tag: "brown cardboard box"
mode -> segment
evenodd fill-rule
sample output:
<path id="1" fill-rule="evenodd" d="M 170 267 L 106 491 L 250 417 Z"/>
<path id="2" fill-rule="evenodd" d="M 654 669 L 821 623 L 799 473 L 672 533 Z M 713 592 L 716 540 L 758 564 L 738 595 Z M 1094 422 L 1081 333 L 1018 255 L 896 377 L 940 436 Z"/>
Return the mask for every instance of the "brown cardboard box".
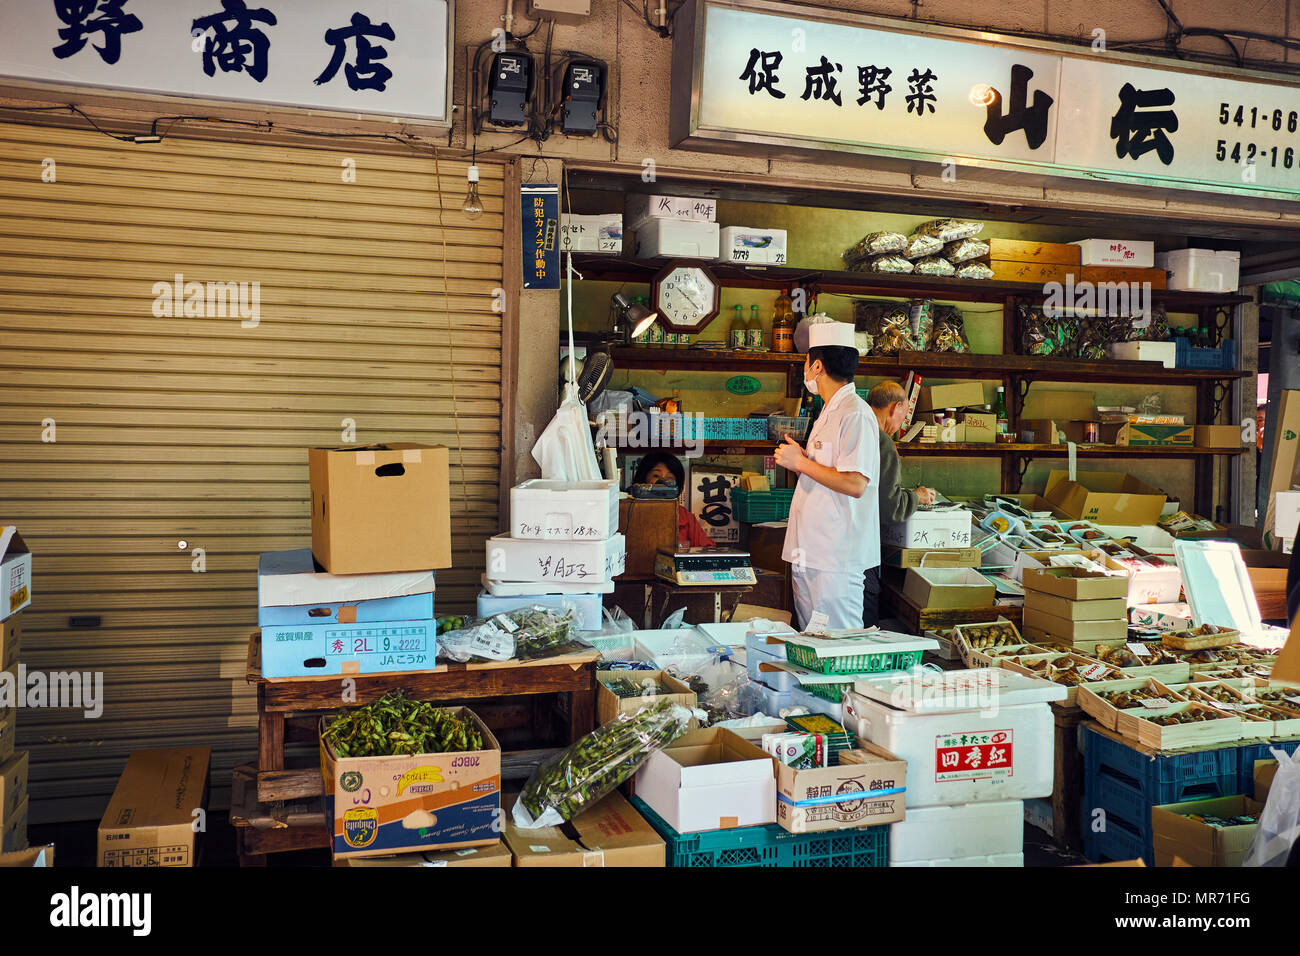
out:
<path id="1" fill-rule="evenodd" d="M 1176 855 L 1194 866 L 1240 867 L 1257 829 L 1256 824 L 1217 828 L 1188 818 L 1193 814 L 1207 814 L 1223 817 L 1262 812 L 1262 804 L 1248 797 L 1239 795 L 1219 798 L 1153 806 L 1151 812 L 1155 862 L 1157 866 L 1170 866 Z"/>
<path id="2" fill-rule="evenodd" d="M 843 759 L 835 766 L 798 771 L 777 761 L 777 823 L 790 833 L 806 833 L 889 824 L 904 820 L 906 761 L 876 745 L 863 741 L 857 745 L 867 762 L 846 763 Z M 840 801 L 824 802 L 826 795 L 839 796 Z"/>
<path id="3" fill-rule="evenodd" d="M 996 441 L 996 415 L 991 413 L 979 413 L 967 412 L 964 421 L 965 430 L 964 441 L 971 443 L 992 443 Z"/>
<path id="4" fill-rule="evenodd" d="M 752 491 L 770 491 L 771 487 L 768 478 L 764 475 L 760 474 L 758 475 L 742 475 L 741 486 L 743 490 Z"/>
<path id="5" fill-rule="evenodd" d="M 1087 428 L 1090 422 L 1080 420 L 1058 423 L 1058 430 L 1063 443 L 1125 445 L 1129 444 L 1131 426 L 1127 423 L 1113 423 L 1097 422 L 1098 436 L 1095 442 L 1089 442 L 1086 437 Z"/>
<path id="6" fill-rule="evenodd" d="M 883 562 L 886 566 L 902 568 L 926 567 L 931 568 L 977 568 L 981 566 L 981 553 L 979 548 L 946 548 L 942 549 L 902 548 L 884 546 L 882 550 Z"/>
<path id="7" fill-rule="evenodd" d="M 982 383 L 975 381 L 967 381 L 945 385 L 923 386 L 917 410 L 924 411 L 944 410 L 948 408 L 962 408 L 974 405 L 981 405 L 987 403 Z"/>
<path id="8" fill-rule="evenodd" d="M 625 571 L 614 580 L 634 580 L 655 579 L 654 564 L 659 548 L 675 549 L 677 545 L 678 505 L 677 500 L 660 500 L 624 498 L 619 500 L 619 532 L 626 537 Z"/>
<path id="9" fill-rule="evenodd" d="M 994 239 L 987 239 L 990 248 L 989 255 L 991 259 L 1071 265 L 1081 265 L 1081 247 L 1070 243 L 1053 243 L 1028 240 Z"/>
<path id="10" fill-rule="evenodd" d="M 512 867 L 513 855 L 503 841 L 490 845 L 438 852 L 407 853 L 381 857 L 344 857 L 334 861 L 335 867 Z"/>
<path id="11" fill-rule="evenodd" d="M 1035 591 L 1076 601 L 1104 601 L 1108 599 L 1126 599 L 1130 585 L 1126 576 L 1111 576 L 1092 573 L 1078 568 L 1025 568 L 1023 572 L 1023 585 L 1027 591 Z"/>
<path id="12" fill-rule="evenodd" d="M 1160 268 L 1141 268 L 1090 266 L 1083 266 L 1076 274 L 1076 285 L 1080 280 L 1095 284 L 1108 283 L 1150 283 L 1152 290 L 1165 290 L 1167 281 L 1167 272 Z"/>
<path id="13" fill-rule="evenodd" d="M 19 868 L 54 867 L 54 844 L 47 845 L 33 847 L 12 853 L 0 853 L 0 868 Z"/>
<path id="14" fill-rule="evenodd" d="M 1269 791 L 1278 768 L 1278 762 L 1275 758 L 1266 760 L 1256 760 L 1253 767 L 1254 799 L 1262 804 L 1267 802 Z"/>
<path id="15" fill-rule="evenodd" d="M 1164 493 L 1125 473 L 1103 472 L 1078 472 L 1076 481 L 1069 480 L 1068 472 L 1054 470 L 1049 473 L 1044 496 L 1070 517 L 1091 520 L 1100 524 L 1131 525 L 1155 525 L 1159 519 L 1166 497 Z"/>
<path id="16" fill-rule="evenodd" d="M 1213 448 L 1234 448 L 1243 444 L 1241 430 L 1238 425 L 1195 425 L 1194 429 L 1195 443 L 1196 447 Z"/>
<path id="17" fill-rule="evenodd" d="M 138 750 L 131 753 L 98 829 L 97 865 L 103 867 L 141 866 L 152 867 L 193 867 L 198 865 L 198 837 L 193 824 L 206 813 L 211 750 L 205 746 L 156 750 Z"/>
<path id="18" fill-rule="evenodd" d="M 664 867 L 666 863 L 666 844 L 650 825 L 616 790 L 562 827 L 547 827 L 523 830 L 516 827 L 507 813 L 505 840 L 514 858 L 514 866 L 522 867 Z M 513 797 L 507 797 L 507 806 L 513 806 Z"/>
<path id="19" fill-rule="evenodd" d="M 326 820 L 331 832 L 331 850 L 335 859 L 345 856 L 384 856 L 420 850 L 446 850 L 494 844 L 499 838 L 501 747 L 481 718 L 466 707 L 451 707 L 451 714 L 475 724 L 485 743 L 482 750 L 450 753 L 360 757 L 338 757 L 327 740 L 319 742 Z M 368 799 L 357 801 L 358 794 L 368 794 Z"/>
<path id="20" fill-rule="evenodd" d="M 1032 628 L 1056 638 L 1073 642 L 1077 640 L 1098 641 L 1123 641 L 1127 636 L 1128 625 L 1126 619 L 1104 620 L 1071 620 L 1035 610 L 1026 605 L 1023 615 L 1023 625 L 1026 630 Z"/>
<path id="21" fill-rule="evenodd" d="M 18 751 L 6 761 L 0 761 L 0 830 L 8 818 L 17 812 L 21 804 L 28 798 L 29 750 Z"/>
<path id="22" fill-rule="evenodd" d="M 6 761 L 15 751 L 16 722 L 17 708 L 13 707 L 0 707 L 0 762 Z M 10 681 L 12 686 L 17 688 L 17 679 L 15 671 L 11 669 L 0 674 L 0 681 Z"/>
<path id="23" fill-rule="evenodd" d="M 993 605 L 996 593 L 995 585 L 976 571 L 968 568 L 933 569 L 927 568 L 907 568 L 904 584 L 904 594 L 917 608 L 932 609 L 982 608 Z"/>
<path id="24" fill-rule="evenodd" d="M 1021 419 L 1019 423 L 1018 441 L 1029 444 L 1061 444 L 1059 433 L 1063 427 L 1052 419 Z"/>
<path id="25" fill-rule="evenodd" d="M 6 818 L 0 825 L 0 853 L 13 853 L 27 849 L 28 844 L 27 835 L 27 821 L 29 806 L 29 800 L 25 797 L 20 803 L 17 810 Z"/>
<path id="26" fill-rule="evenodd" d="M 6 670 L 17 664 L 21 646 L 22 624 L 23 613 L 21 612 L 0 623 L 0 670 Z"/>
<path id="27" fill-rule="evenodd" d="M 1026 589 L 1024 607 L 1052 616 L 1072 621 L 1111 621 L 1124 618 L 1127 613 L 1127 602 L 1125 597 L 1097 600 L 1077 600 Z"/>
<path id="28" fill-rule="evenodd" d="M 663 670 L 643 671 L 619 671 L 597 670 L 597 697 L 596 702 L 597 724 L 603 725 L 621 713 L 633 714 L 649 700 L 657 700 L 667 696 L 671 701 L 692 709 L 696 707 L 697 696 L 689 686 Z M 623 678 L 640 685 L 643 681 L 653 681 L 671 689 L 670 694 L 621 699 L 606 686 L 607 681 Z"/>
<path id="29" fill-rule="evenodd" d="M 10 618 L 30 604 L 32 593 L 32 553 L 15 527 L 0 525 L 0 622 Z"/>
<path id="30" fill-rule="evenodd" d="M 1128 428 L 1128 444 L 1145 446 L 1158 445 L 1173 445 L 1192 446 L 1195 441 L 1195 426 L 1152 425 L 1130 424 Z"/>
<path id="31" fill-rule="evenodd" d="M 742 623 L 753 620 L 765 620 L 790 624 L 792 620 L 792 613 L 786 610 L 743 603 L 738 603 L 734 609 L 730 619 L 730 623 Z"/>
<path id="32" fill-rule="evenodd" d="M 1095 397 L 1093 392 L 1076 390 L 1051 390 L 1031 388 L 1025 399 L 1021 419 L 1052 419 L 1060 423 L 1075 421 L 1092 420 L 1095 414 Z"/>
<path id="33" fill-rule="evenodd" d="M 310 448 L 309 455 L 313 556 L 332 574 L 378 573 L 413 570 L 434 570 L 452 567 L 448 448 L 406 442 L 341 448 Z"/>

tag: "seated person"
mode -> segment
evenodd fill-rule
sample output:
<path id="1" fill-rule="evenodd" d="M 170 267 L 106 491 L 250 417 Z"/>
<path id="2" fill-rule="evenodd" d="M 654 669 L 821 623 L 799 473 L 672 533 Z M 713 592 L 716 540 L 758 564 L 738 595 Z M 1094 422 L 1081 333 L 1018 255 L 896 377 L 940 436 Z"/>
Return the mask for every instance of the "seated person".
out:
<path id="1" fill-rule="evenodd" d="M 685 470 L 678 458 L 666 452 L 653 452 L 641 458 L 634 473 L 633 484 L 652 484 L 675 483 L 681 494 L 685 487 Z M 715 542 L 706 534 L 697 517 L 679 504 L 678 509 L 678 547 L 713 547 Z"/>

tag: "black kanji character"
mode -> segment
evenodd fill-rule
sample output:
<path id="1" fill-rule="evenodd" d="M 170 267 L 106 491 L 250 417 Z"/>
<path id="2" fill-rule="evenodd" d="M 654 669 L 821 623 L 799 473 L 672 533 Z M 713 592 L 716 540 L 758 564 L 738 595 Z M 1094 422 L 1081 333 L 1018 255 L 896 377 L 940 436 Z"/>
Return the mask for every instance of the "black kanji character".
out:
<path id="1" fill-rule="evenodd" d="M 65 42 L 51 49 L 57 58 L 68 58 L 84 48 L 87 36 L 97 32 L 103 34 L 103 47 L 94 47 L 105 63 L 114 64 L 120 59 L 122 34 L 142 31 L 142 22 L 133 14 L 121 12 L 126 0 L 54 0 L 55 13 L 66 26 L 59 29 L 56 34 Z M 89 18 L 95 13 L 100 14 L 94 20 Z"/>
<path id="2" fill-rule="evenodd" d="M 1109 136 L 1116 141 L 1117 158 L 1129 157 L 1135 160 L 1154 148 L 1161 163 L 1167 166 L 1173 162 L 1174 148 L 1165 131 L 1176 132 L 1179 125 L 1177 116 L 1172 109 L 1138 113 L 1138 109 L 1173 105 L 1175 94 L 1168 88 L 1140 92 L 1128 82 L 1119 91 L 1120 107 L 1112 118 Z"/>
<path id="3" fill-rule="evenodd" d="M 708 504 L 702 509 L 700 517 L 702 521 L 714 527 L 724 527 L 731 523 L 732 511 L 725 503 L 717 502 Z"/>
<path id="4" fill-rule="evenodd" d="M 933 83 L 938 77 L 928 68 L 922 73 L 915 68 L 907 80 L 912 91 L 905 97 L 908 104 L 908 112 L 916 112 L 918 117 L 924 116 L 927 106 L 931 113 L 936 111 L 933 103 L 937 98 L 933 91 Z"/>
<path id="5" fill-rule="evenodd" d="M 1002 95 L 995 91 L 991 102 L 987 103 L 987 114 L 984 131 L 989 140 L 996 145 L 1001 145 L 1006 135 L 1019 129 L 1024 130 L 1030 149 L 1038 149 L 1047 137 L 1050 108 L 1055 99 L 1042 90 L 1035 90 L 1032 107 L 1026 107 L 1027 84 L 1034 74 L 1029 67 L 1016 63 L 1011 69 L 1011 88 L 1008 112 L 1002 115 Z"/>
<path id="6" fill-rule="evenodd" d="M 785 98 L 786 94 L 778 89 L 779 78 L 776 72 L 780 66 L 783 56 L 779 51 L 761 52 L 755 47 L 751 51 L 746 68 L 739 78 L 748 81 L 750 95 L 756 94 L 760 90 L 766 89 L 771 96 L 778 99 Z"/>
<path id="7" fill-rule="evenodd" d="M 395 40 L 395 33 L 389 23 L 373 25 L 367 16 L 357 12 L 351 16 L 351 27 L 326 30 L 324 40 L 335 47 L 333 56 L 323 72 L 314 82 L 318 85 L 329 81 L 335 76 L 345 57 L 347 40 L 352 37 L 356 42 L 356 65 L 348 64 L 343 68 L 349 88 L 353 90 L 370 89 L 384 92 L 386 81 L 392 77 L 392 71 L 382 64 L 373 61 L 384 59 L 389 55 L 383 46 L 370 44 L 368 37 L 376 37 L 391 41 Z"/>
<path id="8" fill-rule="evenodd" d="M 697 490 L 704 492 L 704 502 L 711 502 L 726 501 L 727 493 L 731 488 L 731 484 L 725 476 L 718 476 L 713 478 L 703 477 Z"/>
<path id="9" fill-rule="evenodd" d="M 859 66 L 858 71 L 859 83 L 861 96 L 857 101 L 857 105 L 861 106 L 876 95 L 876 105 L 879 110 L 883 110 L 885 97 L 888 92 L 892 91 L 892 87 L 886 82 L 892 74 L 892 68 L 882 68 L 872 65 L 870 66 Z"/>
<path id="10" fill-rule="evenodd" d="M 833 64 L 822 55 L 819 66 L 806 67 L 806 78 L 805 89 L 801 98 L 805 100 L 814 99 L 833 101 L 837 105 L 842 105 L 842 99 L 837 90 L 837 82 L 832 70 L 842 72 L 842 64 Z"/>
<path id="11" fill-rule="evenodd" d="M 266 56 L 269 46 L 269 40 L 264 32 L 251 25 L 256 21 L 272 26 L 277 24 L 276 15 L 263 8 L 249 10 L 243 0 L 221 0 L 224 12 L 192 20 L 192 30 L 213 30 L 215 35 L 206 38 L 203 53 L 203 68 L 206 75 L 214 77 L 217 66 L 224 72 L 245 72 L 259 83 L 267 76 Z M 228 20 L 233 26 L 226 26 Z"/>

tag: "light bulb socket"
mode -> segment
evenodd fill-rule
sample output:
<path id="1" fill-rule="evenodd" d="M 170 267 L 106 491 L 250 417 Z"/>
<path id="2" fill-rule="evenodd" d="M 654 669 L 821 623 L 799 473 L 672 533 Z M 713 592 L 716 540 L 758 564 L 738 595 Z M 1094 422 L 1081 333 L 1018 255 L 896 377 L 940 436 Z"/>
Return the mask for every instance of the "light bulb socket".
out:
<path id="1" fill-rule="evenodd" d="M 476 165 L 469 165 L 467 173 L 467 179 L 469 183 L 479 183 L 479 167 Z"/>

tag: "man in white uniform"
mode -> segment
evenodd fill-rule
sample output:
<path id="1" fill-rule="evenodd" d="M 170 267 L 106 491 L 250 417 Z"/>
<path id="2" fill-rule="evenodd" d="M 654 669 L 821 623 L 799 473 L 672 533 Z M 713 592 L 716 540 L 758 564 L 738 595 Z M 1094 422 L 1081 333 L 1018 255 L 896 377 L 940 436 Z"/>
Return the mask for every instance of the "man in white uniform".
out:
<path id="1" fill-rule="evenodd" d="M 827 321 L 809 326 L 809 349 L 804 366 L 805 387 L 821 396 L 825 405 L 809 434 L 805 450 L 789 438 L 776 450 L 777 464 L 799 474 L 791 508 L 782 558 L 792 564 L 795 607 L 801 626 L 807 626 L 814 610 L 827 614 L 829 628 L 859 628 L 863 626 L 864 572 L 880 564 L 879 485 L 879 423 L 868 405 L 857 394 L 853 384 L 859 354 L 854 345 L 853 325 Z"/>

